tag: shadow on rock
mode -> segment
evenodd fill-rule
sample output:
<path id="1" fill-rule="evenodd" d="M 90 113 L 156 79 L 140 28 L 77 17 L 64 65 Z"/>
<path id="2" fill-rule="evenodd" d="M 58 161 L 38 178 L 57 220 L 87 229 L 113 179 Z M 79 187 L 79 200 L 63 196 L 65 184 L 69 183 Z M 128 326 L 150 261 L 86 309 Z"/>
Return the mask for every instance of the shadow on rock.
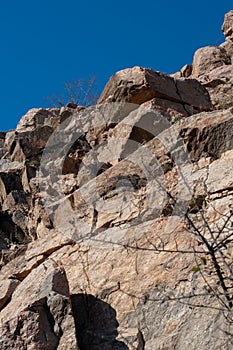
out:
<path id="1" fill-rule="evenodd" d="M 80 350 L 128 350 L 128 347 L 122 342 L 115 339 L 118 335 L 117 329 L 119 325 L 116 319 L 116 311 L 107 303 L 89 294 L 76 294 L 71 296 L 72 306 L 75 323 L 77 340 Z"/>

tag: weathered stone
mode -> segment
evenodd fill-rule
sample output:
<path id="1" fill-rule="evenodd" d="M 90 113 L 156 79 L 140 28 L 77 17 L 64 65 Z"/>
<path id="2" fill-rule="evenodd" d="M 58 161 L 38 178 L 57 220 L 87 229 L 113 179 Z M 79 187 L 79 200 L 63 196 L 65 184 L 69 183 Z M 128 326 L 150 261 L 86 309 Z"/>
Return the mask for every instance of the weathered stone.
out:
<path id="1" fill-rule="evenodd" d="M 225 65 L 211 71 L 209 74 L 202 76 L 200 80 L 201 80 L 208 90 L 213 104 L 216 109 L 222 109 L 230 107 L 233 105 L 232 101 L 233 91 L 233 65 Z"/>
<path id="2" fill-rule="evenodd" d="M 219 46 L 222 47 L 225 51 L 226 49 L 227 54 L 231 59 L 231 64 L 233 61 L 233 41 L 228 39 Z"/>
<path id="3" fill-rule="evenodd" d="M 23 162 L 15 161 L 11 162 L 10 160 L 6 159 L 1 159 L 0 162 L 0 168 L 2 173 L 21 173 L 22 170 L 23 172 L 24 166 L 25 165 L 21 163 Z"/>
<path id="4" fill-rule="evenodd" d="M 27 234 L 27 230 L 26 232 L 19 226 L 18 226 L 16 222 L 24 222 L 24 218 L 20 220 L 17 216 L 19 213 L 16 209 L 16 212 L 12 214 L 7 211 L 0 211 L 0 229 L 4 234 L 7 239 L 10 243 L 14 243 L 21 244 L 26 243 L 30 241 L 30 237 Z"/>
<path id="5" fill-rule="evenodd" d="M 33 108 L 35 109 L 30 109 L 20 120 L 17 126 L 16 130 L 18 133 L 28 131 L 33 131 L 39 127 L 46 126 L 47 126 L 51 127 L 55 129 L 59 124 L 60 120 L 59 118 L 59 114 L 60 110 L 58 108 L 48 109 L 43 109 Z"/>
<path id="6" fill-rule="evenodd" d="M 191 76 L 192 72 L 192 65 L 188 64 L 184 65 L 180 70 L 180 71 L 177 72 L 170 75 L 171 77 L 176 78 L 178 79 L 183 77 L 186 78 Z"/>
<path id="7" fill-rule="evenodd" d="M 156 111 L 162 116 L 172 123 L 174 123 L 183 118 L 197 113 L 200 112 L 195 108 L 186 104 L 187 105 L 183 105 L 179 103 L 169 101 L 164 99 L 155 98 L 150 101 L 142 105 L 149 105 L 152 110 Z"/>
<path id="8" fill-rule="evenodd" d="M 184 78 L 191 76 L 193 67 L 191 66 L 193 65 L 190 65 L 186 64 L 186 65 L 182 67 L 180 71 L 181 75 L 181 77 L 186 77 Z"/>
<path id="9" fill-rule="evenodd" d="M 220 192 L 224 190 L 233 190 L 233 166 L 232 168 L 233 160 L 233 151 L 229 151 L 225 153 L 227 154 L 222 155 L 222 157 L 211 164 L 210 163 L 209 170 L 209 175 L 206 184 L 208 193 Z"/>
<path id="10" fill-rule="evenodd" d="M 162 190 L 160 200 L 157 196 L 158 204 L 153 203 L 153 211 L 149 210 L 148 203 L 142 200 L 144 194 L 151 190 L 152 182 L 148 181 L 140 167 L 146 154 L 150 150 L 152 156 L 156 155 L 161 159 L 164 150 L 159 154 L 158 143 L 154 143 L 153 139 L 167 128 L 166 121 L 152 111 L 148 113 L 146 108 L 140 114 L 139 110 L 133 111 L 109 133 L 108 143 L 100 147 L 98 152 L 94 153 L 94 158 L 85 158 L 85 164 L 93 164 L 97 159 L 100 164 L 111 164 L 115 166 L 105 169 L 104 173 L 98 172 L 98 164 L 96 164 L 97 170 L 88 178 L 88 167 L 82 167 L 83 175 L 79 174 L 77 185 L 82 185 L 81 190 L 76 191 L 71 195 L 66 195 L 57 208 L 56 202 L 54 212 L 54 225 L 69 237 L 78 239 L 96 231 L 109 227 L 127 224 L 139 217 L 146 219 L 139 213 L 144 211 L 148 217 L 153 212 L 160 209 L 164 199 L 164 195 Z M 187 146 L 191 160 L 196 161 L 204 156 L 217 157 L 232 147 L 232 114 L 229 110 L 224 112 L 214 112 L 210 114 L 204 113 L 190 118 L 176 126 L 177 134 L 181 133 Z M 147 148 L 141 153 L 140 146 L 151 140 L 152 148 Z M 172 168 L 172 163 L 168 158 L 164 162 L 164 167 L 169 163 Z M 159 193 L 154 182 L 153 187 L 155 192 Z M 125 159 L 125 161 L 118 163 L 118 159 Z M 157 181 L 162 174 L 157 173 Z M 151 151 L 155 145 L 156 152 Z M 78 230 L 75 228 L 78 221 Z M 84 184 L 82 179 L 86 176 Z M 119 212 L 119 208 L 125 208 Z"/>
<path id="11" fill-rule="evenodd" d="M 192 117 L 184 121 L 179 125 L 177 127 L 181 134 L 187 147 L 188 153 L 189 151 L 189 156 L 192 161 L 197 161 L 203 156 L 207 157 L 211 157 L 213 159 L 219 158 L 221 154 L 233 148 L 233 141 L 232 137 L 233 131 L 233 118 L 232 109 L 225 110 L 215 111 L 208 113 L 201 113 Z"/>
<path id="12" fill-rule="evenodd" d="M 4 200 L 6 199 L 7 195 L 11 193 L 12 191 L 17 190 L 22 191 L 22 185 L 20 179 L 20 178 L 17 174 L 11 173 L 0 173 L 0 187 L 1 199 Z"/>
<path id="13" fill-rule="evenodd" d="M 20 280 L 20 281 L 24 279 L 29 273 L 44 261 L 46 260 L 46 256 L 42 255 L 40 255 L 34 257 L 28 261 L 27 262 L 24 258 L 21 262 L 19 260 L 17 266 L 14 266 L 10 273 L 10 277 L 16 278 Z"/>
<path id="14" fill-rule="evenodd" d="M 222 26 L 222 31 L 226 38 L 232 38 L 233 36 L 233 10 L 232 10 L 225 14 L 224 18 L 224 22 Z"/>
<path id="15" fill-rule="evenodd" d="M 31 242 L 28 247 L 28 249 L 25 255 L 25 259 L 28 261 L 33 258 L 37 256 L 43 255 L 48 256 L 53 252 L 66 245 L 72 244 L 74 242 L 65 236 L 61 234 L 61 233 L 54 230 L 55 231 L 48 236 L 39 239 L 35 242 Z"/>
<path id="16" fill-rule="evenodd" d="M 223 109 L 232 106 L 232 98 L 233 94 L 232 87 L 233 77 L 232 60 L 233 58 L 232 17 L 233 12 L 231 11 L 225 15 L 224 23 L 222 28 L 225 36 L 226 36 L 226 41 L 219 46 L 209 46 L 201 48 L 194 53 L 192 76 L 200 81 L 207 89 L 210 95 L 211 101 L 215 109 Z"/>
<path id="17" fill-rule="evenodd" d="M 5 155 L 5 151 L 4 146 L 6 133 L 4 132 L 0 132 L 0 159 Z"/>
<path id="18" fill-rule="evenodd" d="M 13 207 L 20 206 L 23 208 L 27 207 L 27 203 L 28 205 L 24 191 L 20 190 L 14 190 L 9 193 L 4 201 L 2 208 L 3 211 L 7 210 L 11 210 Z"/>
<path id="19" fill-rule="evenodd" d="M 1 340 L 0 338 L 1 349 L 17 349 L 26 347 L 40 349 L 60 349 L 78 349 L 75 334 L 74 320 L 72 316 L 69 295 L 69 287 L 64 269 L 54 266 L 52 262 L 47 264 L 41 265 L 33 270 L 31 274 L 23 280 L 13 294 L 11 301 L 1 312 Z M 21 329 L 18 334 L 16 329 Z"/>
<path id="20" fill-rule="evenodd" d="M 204 75 L 206 76 L 210 72 L 214 69 L 215 69 L 224 65 L 228 65 L 231 64 L 231 60 L 226 51 L 223 47 L 212 46 L 208 46 L 199 49 L 195 52 L 193 60 L 193 64 L 192 75 L 195 78 L 199 78 Z"/>
<path id="21" fill-rule="evenodd" d="M 233 246 L 232 237 L 233 177 L 232 171 L 233 151 L 233 116 L 231 108 L 224 108 L 232 105 L 232 67 L 230 60 L 232 52 L 231 14 L 227 14 L 223 28 L 228 40 L 219 47 L 207 47 L 197 52 L 193 67 L 186 64 L 179 73 L 171 76 L 138 67 L 117 72 L 107 84 L 97 106 L 85 109 L 74 104 L 58 109 L 32 109 L 20 120 L 16 131 L 0 134 L 0 210 L 0 348 L 4 350 L 13 349 L 106 350 L 205 349 L 212 350 L 219 349 L 228 350 L 232 349 L 232 271 Z M 48 138 L 52 144 L 51 153 L 42 154 Z M 217 111 L 213 111 L 207 90 Z M 200 81 L 192 79 L 194 73 Z"/>
<path id="22" fill-rule="evenodd" d="M 53 130 L 51 127 L 45 125 L 38 128 L 32 131 L 28 132 L 23 132 L 16 135 L 14 139 L 9 152 L 11 156 L 11 160 L 18 160 L 23 161 L 29 158 L 29 163 L 37 160 L 37 156 L 42 152 L 47 142 L 50 135 L 52 134 Z M 19 158 L 19 151 L 21 152 L 21 156 Z"/>
<path id="23" fill-rule="evenodd" d="M 84 289 L 90 303 L 93 319 L 98 317 L 102 320 L 107 320 L 107 315 L 100 313 L 98 308 L 91 307 L 95 303 L 108 303 L 116 312 L 120 326 L 118 330 L 118 340 L 124 344 L 125 348 L 132 349 L 140 343 L 137 337 L 139 327 L 150 350 L 154 349 L 155 345 L 163 350 L 167 341 L 171 347 L 173 343 L 178 344 L 178 349 L 183 349 L 183 342 L 187 340 L 187 327 L 191 329 L 197 322 L 197 314 L 191 310 L 189 305 L 169 301 L 169 292 L 170 288 L 175 288 L 176 292 L 189 293 L 189 288 L 197 288 L 201 283 L 199 279 L 191 277 L 193 273 L 188 266 L 192 266 L 191 255 L 187 254 L 181 258 L 178 253 L 171 257 L 170 253 L 157 254 L 154 259 L 154 252 L 139 250 L 141 246 L 145 249 L 159 244 L 161 238 L 167 249 L 174 249 L 177 243 L 180 250 L 192 246 L 192 238 L 187 239 L 187 232 L 182 231 L 182 225 L 171 238 L 171 232 L 163 233 L 163 237 L 154 235 L 157 232 L 161 232 L 161 228 L 167 226 L 167 219 L 148 222 L 129 229 L 121 229 L 113 228 L 101 233 L 80 245 L 74 246 L 59 259 L 67 268 L 67 273 L 73 298 L 79 298 L 80 307 L 85 310 L 85 298 L 82 302 L 81 297 Z M 78 340 L 81 339 L 82 345 L 89 344 L 89 348 L 96 343 L 101 336 L 107 349 L 111 347 L 107 339 L 108 329 L 102 330 L 92 324 L 88 330 L 95 332 L 93 328 L 98 329 L 97 333 L 93 334 L 93 338 L 85 339 L 85 328 L 81 331 L 81 326 L 78 321 L 85 325 L 85 321 L 80 319 L 78 313 L 73 316 L 77 317 L 78 331 Z M 202 334 L 197 338 L 194 329 L 188 333 L 195 345 L 193 349 L 199 344 L 207 344 L 214 348 L 216 341 L 208 333 Z M 215 317 L 223 319 L 220 314 L 212 310 L 203 315 L 203 323 L 202 328 L 206 329 L 210 324 L 220 336 L 220 331 L 215 323 Z M 88 260 L 88 276 L 84 274 L 83 262 Z M 167 315 L 166 324 L 161 320 Z M 111 317 L 113 323 L 115 318 L 114 313 Z M 56 261 L 56 251 L 52 256 Z M 132 248 L 125 249 L 128 243 Z M 133 248 L 136 241 L 138 249 Z M 175 298 L 175 294 L 171 294 L 170 298 Z M 153 270 L 153 278 L 149 277 Z M 122 242 L 118 246 L 115 242 Z M 177 339 L 177 326 L 179 330 Z M 173 276 L 171 280 L 168 276 Z M 184 341 L 179 341 L 180 337 Z M 109 340 L 113 340 L 113 336 Z"/>
<path id="24" fill-rule="evenodd" d="M 26 245 L 11 244 L 10 243 L 8 248 L 1 249 L 1 262 L 0 266 L 1 270 L 1 275 L 0 280 L 3 281 L 6 279 L 13 279 L 17 278 L 13 276 L 13 271 L 15 270 L 16 266 L 19 266 L 25 262 L 24 255 L 24 254 L 26 250 Z"/>
<path id="25" fill-rule="evenodd" d="M 20 281 L 16 279 L 7 279 L 9 280 L 1 281 L 0 292 L 0 311 L 10 299 L 12 294 L 18 285 L 19 285 Z"/>
<path id="26" fill-rule="evenodd" d="M 179 103 L 188 105 L 198 109 L 199 111 L 211 109 L 211 105 L 207 91 L 194 79 L 174 79 L 167 75 L 152 70 L 139 67 L 133 67 L 135 68 L 126 69 L 118 72 L 110 78 L 99 99 L 98 103 L 102 103 L 123 101 L 137 104 L 141 104 L 154 98 L 160 98 Z"/>

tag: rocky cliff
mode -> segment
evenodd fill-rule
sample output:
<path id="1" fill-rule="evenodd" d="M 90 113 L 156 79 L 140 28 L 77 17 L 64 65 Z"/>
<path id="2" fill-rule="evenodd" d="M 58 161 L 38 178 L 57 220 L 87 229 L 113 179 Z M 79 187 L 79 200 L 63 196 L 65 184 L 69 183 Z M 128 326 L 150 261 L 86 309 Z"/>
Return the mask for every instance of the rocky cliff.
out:
<path id="1" fill-rule="evenodd" d="M 220 46 L 207 46 L 196 51 L 192 65 L 187 65 L 171 76 L 146 68 L 136 67 L 122 70 L 112 76 L 103 91 L 96 106 L 85 108 L 71 104 L 59 109 L 31 109 L 20 121 L 15 130 L 0 134 L 0 250 L 1 264 L 0 287 L 0 348 L 4 350 L 12 349 L 107 350 L 113 349 L 146 350 L 197 350 L 232 349 L 233 339 L 232 318 L 233 286 L 232 256 L 233 152 L 233 10 L 225 16 L 222 29 L 226 39 Z"/>

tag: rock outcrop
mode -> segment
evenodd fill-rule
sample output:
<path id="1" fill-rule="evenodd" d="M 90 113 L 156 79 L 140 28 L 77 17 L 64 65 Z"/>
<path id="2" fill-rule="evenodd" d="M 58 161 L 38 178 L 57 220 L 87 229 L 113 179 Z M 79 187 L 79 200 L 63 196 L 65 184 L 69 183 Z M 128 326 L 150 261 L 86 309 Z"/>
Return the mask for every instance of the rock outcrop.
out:
<path id="1" fill-rule="evenodd" d="M 135 67 L 131 69 L 126 69 L 118 72 L 112 76 L 103 91 L 99 99 L 98 103 L 121 102 L 127 102 L 136 104 L 140 104 L 155 99 L 155 105 L 167 111 L 170 107 L 171 108 L 180 112 L 185 116 L 191 115 L 199 112 L 211 110 L 212 106 L 207 92 L 197 80 L 193 79 L 176 79 L 160 72 L 153 71 L 152 69 L 147 69 L 139 67 Z"/>
<path id="2" fill-rule="evenodd" d="M 226 41 L 218 47 L 201 48 L 195 53 L 193 63 L 172 76 L 141 67 L 125 69 L 112 76 L 103 91 L 96 106 L 85 108 L 71 104 L 61 109 L 33 109 L 23 116 L 15 130 L 0 134 L 0 255 L 1 259 L 0 292 L 0 348 L 4 350 L 13 349 L 141 350 L 187 349 L 232 350 L 232 273 L 233 243 L 232 239 L 233 171 L 232 47 L 233 27 L 231 10 L 225 17 L 223 28 Z"/>
<path id="3" fill-rule="evenodd" d="M 225 15 L 224 22 L 222 26 L 222 30 L 226 40 L 220 46 L 209 46 L 198 49 L 195 53 L 192 65 L 186 66 L 181 69 L 181 71 L 173 75 L 178 78 L 188 76 L 188 78 L 194 78 L 199 80 L 207 89 L 210 95 L 211 101 L 215 109 L 223 109 L 232 106 L 232 98 L 233 90 L 232 92 L 233 60 L 233 42 L 232 25 L 233 11 L 230 11 Z M 189 70 L 185 67 L 189 67 Z"/>

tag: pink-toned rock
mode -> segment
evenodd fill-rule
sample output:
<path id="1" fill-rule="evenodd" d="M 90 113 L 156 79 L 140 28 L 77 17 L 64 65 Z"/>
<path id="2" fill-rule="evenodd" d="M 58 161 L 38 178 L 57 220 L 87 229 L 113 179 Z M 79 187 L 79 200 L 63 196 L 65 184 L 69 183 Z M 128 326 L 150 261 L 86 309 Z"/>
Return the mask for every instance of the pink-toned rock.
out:
<path id="1" fill-rule="evenodd" d="M 233 10 L 232 10 L 225 14 L 224 18 L 224 22 L 222 26 L 222 31 L 226 38 L 232 38 L 233 36 Z"/>
<path id="2" fill-rule="evenodd" d="M 19 285 L 20 281 L 16 279 L 7 279 L 9 280 L 1 281 L 0 290 L 0 311 L 10 299 L 12 294 L 18 285 Z"/>
<path id="3" fill-rule="evenodd" d="M 219 67 L 204 75 L 199 79 L 205 86 L 209 92 L 212 103 L 215 108 L 220 110 L 226 108 L 233 106 L 232 98 L 233 94 L 233 65 L 224 65 Z"/>
<path id="4" fill-rule="evenodd" d="M 135 66 L 137 67 L 122 70 L 113 75 L 105 87 L 99 99 L 98 103 L 102 103 L 123 101 L 137 104 L 141 104 L 154 98 L 165 99 L 174 102 L 187 105 L 192 106 L 200 111 L 212 109 L 208 94 L 204 87 L 195 80 L 193 79 L 173 79 L 172 77 L 165 74 L 148 69 Z"/>
<path id="5" fill-rule="evenodd" d="M 233 117 L 232 107 L 232 63 L 231 32 L 232 14 L 228 13 L 223 28 L 228 40 L 219 47 L 208 47 L 197 51 L 193 67 L 185 65 L 178 74 L 171 76 L 139 67 L 118 71 L 107 84 L 99 100 L 100 104 L 89 109 L 70 104 L 60 109 L 35 109 L 28 112 L 19 123 L 16 131 L 0 134 L 0 198 L 0 349 L 57 350 L 112 350 L 217 349 L 232 350 L 232 268 L 233 249 L 232 234 L 233 176 L 232 172 L 233 152 Z M 53 152 L 40 163 L 42 153 L 47 141 L 53 135 Z M 58 137 L 54 129 L 70 117 Z M 30 233 L 30 243 L 24 239 L 26 231 Z M 210 96 L 216 110 L 211 111 Z M 38 183 L 44 174 L 44 186 Z M 82 135 L 76 134 L 77 129 L 82 129 Z M 136 103 L 125 105 L 124 101 Z M 199 81 L 191 77 L 196 74 Z"/>
<path id="6" fill-rule="evenodd" d="M 193 64 L 192 75 L 195 78 L 199 78 L 204 75 L 206 75 L 214 69 L 215 69 L 224 65 L 228 65 L 231 64 L 231 60 L 226 51 L 223 47 L 212 46 L 208 46 L 199 49 L 195 52 L 193 60 Z"/>
<path id="7" fill-rule="evenodd" d="M 231 59 L 231 64 L 233 61 L 233 41 L 229 39 L 225 39 L 227 40 L 221 44 L 220 47 L 222 47 L 225 51 L 226 49 L 227 54 Z"/>
<path id="8" fill-rule="evenodd" d="M 233 114 L 231 108 L 230 109 L 224 110 L 215 111 L 208 113 L 203 112 L 197 115 L 193 116 L 188 119 L 183 121 L 180 125 L 176 125 L 183 138 L 187 148 L 189 152 L 189 156 L 192 161 L 198 161 L 202 157 L 211 157 L 212 159 L 219 158 L 221 154 L 233 148 L 233 140 L 232 136 L 233 130 Z"/>
<path id="9" fill-rule="evenodd" d="M 75 350 L 79 350 L 76 340 L 74 323 L 69 296 L 69 287 L 64 269 L 53 265 L 55 263 L 47 263 L 36 268 L 31 272 L 30 276 L 26 277 L 15 290 L 11 298 L 11 303 L 6 306 L 2 311 L 0 316 L 1 328 L 1 336 L 0 341 L 1 349 L 5 350 L 10 349 L 21 349 L 26 348 L 44 350 L 44 349 Z"/>

